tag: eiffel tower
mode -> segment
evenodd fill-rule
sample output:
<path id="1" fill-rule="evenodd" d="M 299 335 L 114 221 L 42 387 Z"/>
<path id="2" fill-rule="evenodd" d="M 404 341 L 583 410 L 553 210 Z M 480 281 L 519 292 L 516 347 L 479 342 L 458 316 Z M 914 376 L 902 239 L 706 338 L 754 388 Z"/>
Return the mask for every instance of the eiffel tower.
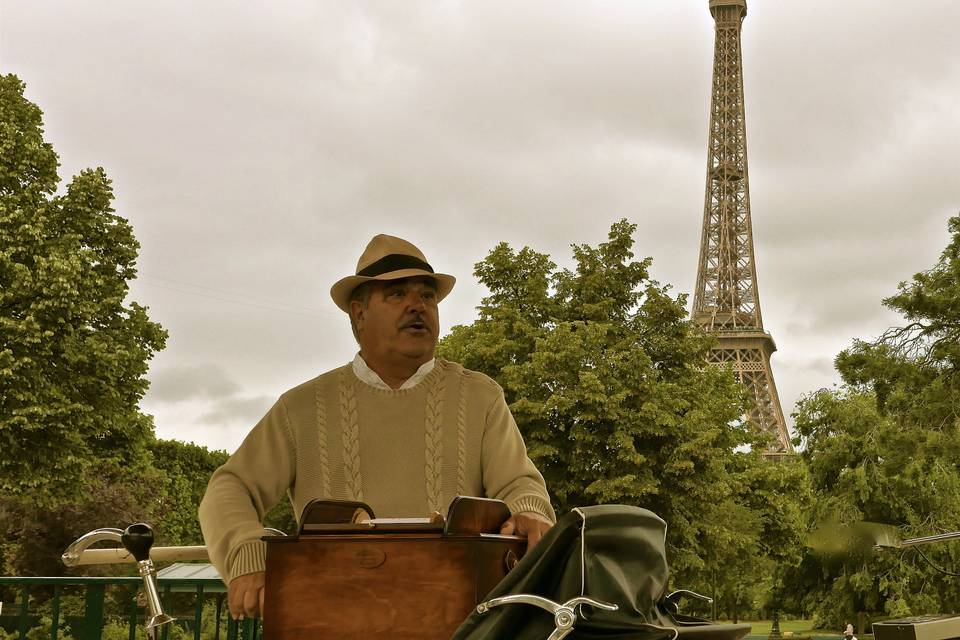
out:
<path id="1" fill-rule="evenodd" d="M 715 21 L 715 43 L 703 227 L 692 317 L 704 330 L 717 336 L 718 342 L 708 355 L 708 362 L 719 365 L 730 364 L 739 381 L 746 386 L 752 399 L 747 419 L 774 438 L 765 453 L 774 456 L 793 453 L 770 365 L 770 356 L 777 349 L 773 339 L 763 328 L 756 276 L 749 194 L 741 50 L 741 24 L 747 13 L 746 0 L 710 0 L 709 9 Z"/>

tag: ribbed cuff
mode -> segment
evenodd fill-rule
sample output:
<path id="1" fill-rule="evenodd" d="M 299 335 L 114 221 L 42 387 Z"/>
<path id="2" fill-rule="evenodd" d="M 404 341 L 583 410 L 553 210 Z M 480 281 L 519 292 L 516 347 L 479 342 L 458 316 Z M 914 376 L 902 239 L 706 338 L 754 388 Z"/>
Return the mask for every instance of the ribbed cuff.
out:
<path id="1" fill-rule="evenodd" d="M 507 501 L 507 505 L 512 514 L 523 512 L 533 512 L 543 516 L 555 524 L 556 516 L 551 504 L 540 496 L 528 495 Z"/>
<path id="2" fill-rule="evenodd" d="M 229 568 L 229 575 L 226 580 L 227 584 L 235 578 L 244 575 L 257 572 L 265 571 L 266 543 L 258 540 L 243 545 L 236 550 L 230 563 Z"/>

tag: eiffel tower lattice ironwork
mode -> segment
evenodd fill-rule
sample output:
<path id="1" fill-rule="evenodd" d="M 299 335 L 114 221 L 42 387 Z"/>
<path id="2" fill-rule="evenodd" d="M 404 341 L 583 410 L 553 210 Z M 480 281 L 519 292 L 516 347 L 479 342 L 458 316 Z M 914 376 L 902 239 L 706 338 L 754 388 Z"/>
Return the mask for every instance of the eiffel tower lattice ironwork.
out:
<path id="1" fill-rule="evenodd" d="M 709 362 L 721 365 L 730 364 L 739 381 L 748 388 L 753 402 L 747 418 L 759 428 L 773 436 L 773 441 L 766 452 L 770 454 L 786 454 L 792 451 L 770 364 L 770 356 L 776 349 L 774 340 L 763 328 L 757 284 L 749 194 L 741 48 L 741 24 L 747 13 L 746 0 L 710 0 L 709 8 L 715 22 L 715 42 L 704 215 L 697 279 L 692 313 L 694 321 L 718 337 L 718 343 L 708 356 Z"/>

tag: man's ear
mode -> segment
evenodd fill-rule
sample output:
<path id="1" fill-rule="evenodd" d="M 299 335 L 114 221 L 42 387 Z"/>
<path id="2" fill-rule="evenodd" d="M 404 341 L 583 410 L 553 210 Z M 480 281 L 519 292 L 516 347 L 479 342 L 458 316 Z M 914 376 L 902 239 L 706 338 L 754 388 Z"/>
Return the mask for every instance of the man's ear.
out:
<path id="1" fill-rule="evenodd" d="M 357 300 L 353 300 L 350 304 L 350 314 L 354 324 L 358 331 L 362 329 L 363 325 L 365 308 L 363 303 Z"/>

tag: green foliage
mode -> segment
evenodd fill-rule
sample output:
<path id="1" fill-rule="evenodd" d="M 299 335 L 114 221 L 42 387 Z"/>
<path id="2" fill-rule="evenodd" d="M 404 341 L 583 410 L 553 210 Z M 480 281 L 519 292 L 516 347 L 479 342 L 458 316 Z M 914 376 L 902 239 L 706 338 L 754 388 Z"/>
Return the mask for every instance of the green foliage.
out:
<path id="1" fill-rule="evenodd" d="M 229 614 L 225 599 L 222 607 L 219 634 L 217 630 L 216 609 L 216 602 L 208 596 L 202 607 L 200 630 L 200 637 L 204 640 L 212 640 L 217 637 L 225 639 L 228 635 Z M 194 619 L 193 607 L 196 601 L 191 597 L 185 600 L 186 608 L 178 612 L 167 609 L 167 613 L 177 618 L 175 622 L 171 624 L 167 633 L 169 640 L 191 640 L 194 636 L 192 626 Z M 127 640 L 129 636 L 129 617 L 109 615 L 102 634 L 102 640 Z M 136 639 L 141 640 L 146 640 L 145 630 L 142 623 L 136 627 Z"/>
<path id="2" fill-rule="evenodd" d="M 777 466 L 744 449 L 762 449 L 762 441 L 741 419 L 745 398 L 729 371 L 704 365 L 711 340 L 686 318 L 685 296 L 671 297 L 668 288 L 649 278 L 650 259 L 634 260 L 632 234 L 636 227 L 624 221 L 612 225 L 608 241 L 596 247 L 573 245 L 574 269 L 558 269 L 548 256 L 526 248 L 516 251 L 503 242 L 476 266 L 475 274 L 489 291 L 473 324 L 455 327 L 440 345 L 440 354 L 493 377 L 501 384 L 533 459 L 544 475 L 559 513 L 584 504 L 621 503 L 647 507 L 668 521 L 668 544 L 671 566 L 678 579 L 702 585 L 707 574 L 727 574 L 732 562 L 739 568 L 756 565 L 760 557 L 796 556 L 801 494 L 805 474 L 795 465 Z"/>
<path id="3" fill-rule="evenodd" d="M 23 83 L 13 75 L 0 76 L 0 292 L 0 458 L 0 489 L 5 495 L 26 496 L 37 503 L 52 505 L 82 498 L 83 478 L 108 466 L 131 468 L 146 464 L 145 445 L 152 437 L 152 421 L 137 408 L 146 388 L 147 361 L 165 344 L 166 332 L 148 319 L 145 307 L 126 301 L 129 279 L 134 277 L 138 245 L 127 221 L 113 212 L 111 184 L 102 169 L 82 170 L 58 196 L 57 157 L 49 143 L 44 142 L 40 109 L 23 97 Z"/>
<path id="4" fill-rule="evenodd" d="M 102 640 L 127 640 L 130 636 L 129 600 L 112 602 L 108 598 L 101 636 Z M 61 599 L 58 633 L 57 637 L 63 640 L 73 640 L 82 630 L 82 621 L 85 611 L 82 596 Z M 228 637 L 229 614 L 225 599 L 217 631 L 216 600 L 208 596 L 202 605 L 200 636 L 203 640 Z M 192 595 L 184 600 L 186 607 L 179 613 L 168 608 L 167 613 L 177 618 L 166 633 L 171 640 L 189 640 L 194 637 L 193 628 L 195 599 Z M 33 603 L 31 597 L 31 626 L 26 634 L 29 640 L 49 638 L 52 623 L 51 602 L 47 601 L 38 606 Z M 142 609 L 138 612 L 141 617 L 135 628 L 135 639 L 146 640 L 147 636 L 142 617 L 146 611 Z M 7 631 L 0 627 L 0 640 L 15 640 L 20 637 L 16 631 Z M 7 624 L 16 628 L 18 620 L 5 615 Z M 66 601 L 70 598 L 77 601 L 68 607 Z M 73 619 L 78 628 L 72 628 L 68 621 Z"/>
<path id="5" fill-rule="evenodd" d="M 295 535 L 298 531 L 298 527 L 295 514 L 293 512 L 291 500 L 282 500 L 264 515 L 264 526 L 277 529 L 289 535 Z"/>
<path id="6" fill-rule="evenodd" d="M 146 446 L 153 438 L 151 419 L 139 411 L 138 404 L 146 389 L 147 362 L 164 344 L 166 333 L 147 318 L 145 308 L 126 300 L 129 279 L 134 277 L 138 245 L 127 221 L 113 213 L 111 184 L 102 169 L 82 171 L 58 194 L 57 155 L 43 139 L 41 111 L 23 96 L 24 85 L 15 75 L 0 76 L 0 357 L 0 527 L 0 562 L 5 572 L 54 575 L 63 571 L 57 560 L 64 547 L 78 535 L 108 523 L 114 526 L 150 516 L 156 494 Z"/>
<path id="7" fill-rule="evenodd" d="M 811 514 L 813 524 L 832 517 L 841 524 L 863 521 L 896 524 L 904 538 L 956 530 L 960 516 L 960 400 L 960 217 L 953 217 L 948 224 L 953 238 L 935 266 L 904 284 L 883 304 L 902 313 L 908 324 L 889 330 L 874 342 L 857 341 L 835 361 L 844 381 L 843 387 L 811 393 L 798 404 L 796 427 L 814 486 L 816 507 Z M 796 609 L 817 614 L 824 624 L 835 627 L 856 611 L 877 617 L 955 611 L 960 605 L 960 584 L 929 567 L 914 551 L 887 551 L 854 553 L 839 557 L 806 556 L 801 565 L 783 576 Z M 953 543 L 925 547 L 924 552 L 938 564 L 956 570 L 960 565 L 960 545 Z"/>
<path id="8" fill-rule="evenodd" d="M 923 364 L 942 370 L 956 371 L 960 366 L 960 215 L 949 219 L 948 230 L 953 236 L 935 266 L 927 271 L 916 274 L 910 283 L 900 283 L 897 294 L 885 300 L 883 304 L 901 312 L 911 323 L 886 338 L 902 355 L 916 358 Z"/>
<path id="9" fill-rule="evenodd" d="M 26 635 L 26 640 L 47 640 L 50 636 L 49 630 L 52 625 L 52 618 L 49 616 L 42 616 L 37 626 L 30 629 Z M 59 629 L 58 638 L 62 638 L 65 640 L 72 640 L 72 635 L 69 626 L 67 626 L 61 630 Z"/>
<path id="10" fill-rule="evenodd" d="M 101 636 L 101 640 L 129 640 L 129 628 L 128 624 L 121 620 L 110 620 L 104 625 Z M 138 638 L 146 638 L 146 631 L 138 628 L 134 635 Z"/>
<path id="11" fill-rule="evenodd" d="M 204 543 L 197 516 L 197 510 L 211 475 L 230 455 L 224 450 L 211 451 L 201 446 L 174 440 L 157 440 L 148 445 L 153 457 L 153 466 L 159 471 L 161 491 L 156 503 L 156 533 L 165 545 L 199 545 Z M 284 499 L 265 515 L 265 524 L 288 533 L 296 533 L 296 526 L 290 502 Z"/>
<path id="12" fill-rule="evenodd" d="M 27 496 L 1 496 L 0 502 L 0 573 L 7 575 L 40 576 L 64 575 L 68 570 L 60 561 L 60 555 L 72 541 L 91 530 L 103 527 L 123 527 L 136 522 L 155 523 L 158 518 L 157 505 L 162 489 L 158 473 L 145 467 L 132 472 L 109 467 L 96 474 L 91 474 L 83 479 L 81 496 L 75 501 L 57 506 L 38 506 Z M 72 570 L 71 574 L 100 575 L 136 574 L 133 565 L 108 565 L 103 567 L 90 567 Z"/>
<path id="13" fill-rule="evenodd" d="M 897 525 L 903 538 L 955 530 L 960 519 L 960 473 L 947 452 L 960 447 L 960 435 L 955 425 L 946 429 L 931 428 L 904 420 L 902 416 L 882 413 L 877 398 L 872 392 L 847 388 L 813 393 L 798 404 L 796 429 L 807 442 L 803 456 L 808 462 L 817 500 L 811 514 L 811 524 L 833 519 L 842 524 L 864 521 Z M 791 607 L 817 615 L 824 625 L 835 627 L 856 612 L 862 611 L 875 618 L 955 610 L 960 601 L 960 585 L 932 569 L 912 550 L 883 549 L 875 552 L 864 550 L 837 557 L 820 557 L 809 553 L 798 568 L 785 575 L 795 597 Z M 960 545 L 950 543 L 924 549 L 938 565 L 953 568 L 960 567 Z"/>
<path id="14" fill-rule="evenodd" d="M 214 470 L 226 461 L 228 454 L 221 450 L 210 451 L 204 447 L 175 440 L 157 440 L 148 445 L 153 457 L 153 466 L 161 472 L 163 490 L 158 506 L 157 536 L 166 545 L 203 545 L 203 539 L 197 516 L 197 509 L 205 491 L 207 483 Z"/>
<path id="15" fill-rule="evenodd" d="M 796 565 L 801 559 L 808 511 L 811 506 L 812 493 L 806 468 L 800 460 L 790 457 L 775 461 L 765 460 L 759 452 L 739 455 L 732 473 L 737 491 L 727 501 L 714 506 L 711 520 L 724 524 L 728 534 L 717 533 L 711 537 L 711 573 L 695 583 L 702 593 L 711 594 L 717 602 L 717 608 L 731 620 L 739 620 L 742 615 L 779 608 L 778 595 L 773 583 L 777 567 Z"/>
<path id="16" fill-rule="evenodd" d="M 148 386 L 145 376 L 150 358 L 165 345 L 166 332 L 148 318 L 145 308 L 128 300 L 128 281 L 134 277 L 139 246 L 127 221 L 114 213 L 112 187 L 103 169 L 84 170 L 59 192 L 58 159 L 51 145 L 43 140 L 42 111 L 23 96 L 24 85 L 15 75 L 0 76 L 0 389 L 0 568 L 7 573 L 23 575 L 58 575 L 65 571 L 58 559 L 65 546 L 84 533 L 103 526 L 120 527 L 142 520 L 154 525 L 158 541 L 168 545 L 202 543 L 196 511 L 210 475 L 227 458 L 226 453 L 174 441 L 155 441 L 151 419 L 137 408 Z M 284 504 L 268 514 L 274 527 L 293 530 L 291 508 Z"/>

